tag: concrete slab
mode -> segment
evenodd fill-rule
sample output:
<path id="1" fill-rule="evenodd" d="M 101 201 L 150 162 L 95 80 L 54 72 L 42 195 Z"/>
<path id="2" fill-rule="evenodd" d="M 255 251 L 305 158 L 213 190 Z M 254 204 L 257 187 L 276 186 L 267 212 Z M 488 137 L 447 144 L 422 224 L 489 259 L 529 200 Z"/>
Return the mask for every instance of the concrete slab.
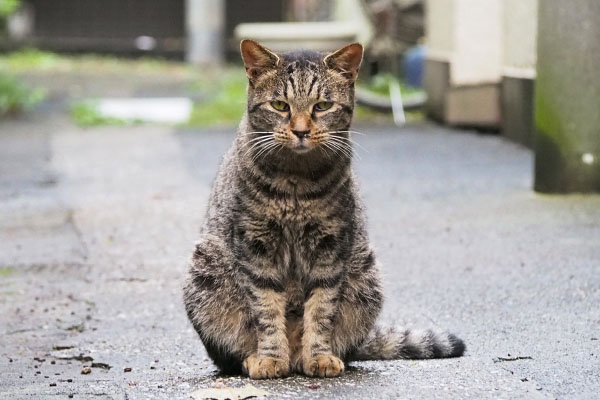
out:
<path id="1" fill-rule="evenodd" d="M 192 99 L 179 97 L 177 98 L 105 98 L 98 100 L 97 108 L 99 114 L 105 117 L 118 118 L 118 119 L 160 123 L 181 124 L 188 121 L 192 110 L 193 104 Z"/>

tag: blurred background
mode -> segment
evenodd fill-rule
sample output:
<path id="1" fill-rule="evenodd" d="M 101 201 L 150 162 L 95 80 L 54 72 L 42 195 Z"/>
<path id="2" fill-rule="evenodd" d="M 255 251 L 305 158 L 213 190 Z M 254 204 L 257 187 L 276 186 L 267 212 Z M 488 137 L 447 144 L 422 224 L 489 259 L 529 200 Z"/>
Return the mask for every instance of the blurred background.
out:
<path id="1" fill-rule="evenodd" d="M 3 120 L 39 110 L 67 112 L 78 126 L 114 124 L 165 123 L 193 127 L 237 124 L 243 111 L 246 82 L 239 58 L 239 39 L 254 38 L 276 51 L 305 48 L 330 51 L 355 40 L 367 46 L 358 86 L 356 122 L 398 124 L 429 119 L 451 126 L 468 127 L 502 136 L 536 151 L 535 190 L 546 192 L 600 191 L 599 153 L 600 97 L 597 75 L 598 68 L 599 6 L 594 0 L 579 0 L 572 2 L 524 0 L 253 0 L 241 2 L 233 0 L 108 0 L 101 2 L 90 0 L 0 0 L 0 115 Z"/>

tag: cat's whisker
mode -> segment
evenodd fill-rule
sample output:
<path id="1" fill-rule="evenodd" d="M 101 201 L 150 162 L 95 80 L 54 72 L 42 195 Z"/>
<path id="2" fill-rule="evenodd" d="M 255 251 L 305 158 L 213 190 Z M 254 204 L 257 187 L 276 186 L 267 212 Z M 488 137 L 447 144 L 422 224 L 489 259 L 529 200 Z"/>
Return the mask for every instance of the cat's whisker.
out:
<path id="1" fill-rule="evenodd" d="M 280 150 L 282 146 L 278 143 L 276 143 L 276 145 L 271 147 L 263 156 L 263 158 L 265 158 L 271 153 L 277 149 L 278 149 L 278 151 Z M 279 149 L 278 148 L 279 146 Z"/>
<path id="2" fill-rule="evenodd" d="M 252 150 L 256 150 L 261 149 L 275 142 L 276 141 L 272 138 L 271 138 L 268 140 L 260 141 L 254 144 L 256 145 L 252 147 Z"/>
<path id="3" fill-rule="evenodd" d="M 279 153 L 284 147 L 281 143 L 279 143 L 279 147 L 276 153 L 275 152 L 276 157 Z"/>
<path id="4" fill-rule="evenodd" d="M 334 140 L 340 140 L 345 141 L 352 144 L 352 145 L 356 145 L 359 148 L 367 153 L 369 153 L 369 151 L 363 146 L 359 143 L 350 138 L 345 137 L 341 136 L 334 135 L 330 135 L 330 138 Z"/>
<path id="5" fill-rule="evenodd" d="M 329 141 L 324 143 L 327 143 L 333 149 L 334 149 L 339 153 L 344 155 L 345 157 L 352 158 L 352 152 L 339 143 L 332 141 Z"/>
<path id="6" fill-rule="evenodd" d="M 323 148 L 327 148 L 326 149 L 331 151 L 332 154 L 337 156 L 338 154 L 336 150 L 330 147 L 331 146 L 327 143 L 325 142 L 323 143 L 322 144 Z"/>
<path id="7" fill-rule="evenodd" d="M 243 148 L 247 146 L 254 146 L 254 145 L 274 140 L 272 136 L 268 136 L 270 137 L 261 137 L 253 139 L 250 140 L 242 144 L 240 147 Z"/>
<path id="8" fill-rule="evenodd" d="M 328 140 L 335 140 L 342 143 L 346 144 L 349 146 L 356 143 L 352 140 L 352 139 L 341 136 L 333 135 L 329 135 L 327 139 Z"/>
<path id="9" fill-rule="evenodd" d="M 255 160 L 256 161 L 257 161 L 262 158 L 264 159 L 269 154 L 280 145 L 277 143 L 273 143 L 265 147 L 258 155 Z"/>
<path id="10" fill-rule="evenodd" d="M 252 139 L 244 143 L 243 145 L 247 145 L 251 144 L 255 142 L 260 142 L 265 141 L 272 140 L 272 137 L 268 136 L 270 137 L 260 137 Z"/>
<path id="11" fill-rule="evenodd" d="M 251 145 L 245 152 L 243 157 L 245 157 L 251 152 L 254 150 L 258 149 L 267 144 L 270 142 L 274 141 L 274 139 L 270 137 L 268 139 L 256 142 Z"/>
<path id="12" fill-rule="evenodd" d="M 324 146 L 320 146 L 318 147 L 321 152 L 330 160 L 331 160 L 331 156 L 329 154 L 326 150 L 326 147 Z"/>
<path id="13" fill-rule="evenodd" d="M 329 136 L 330 140 L 331 139 L 345 142 L 350 144 L 355 145 L 368 152 L 369 151 L 365 148 L 359 143 L 351 138 L 348 137 L 331 134 Z"/>
<path id="14" fill-rule="evenodd" d="M 266 143 L 270 142 L 272 139 L 268 140 L 265 140 L 249 144 L 247 144 L 251 147 L 248 147 L 248 148 L 244 154 L 244 156 L 246 155 L 255 149 Z M 239 148 L 243 150 L 243 146 Z"/>
<path id="15" fill-rule="evenodd" d="M 252 139 L 248 140 L 247 144 L 248 143 L 251 143 L 259 141 L 260 142 L 264 141 L 273 140 L 273 137 L 271 136 L 262 136 Z"/>
<path id="16" fill-rule="evenodd" d="M 335 156 L 339 158 L 347 158 L 347 155 L 345 154 L 335 147 L 331 146 L 331 144 L 328 144 L 328 146 L 332 151 Z"/>
<path id="17" fill-rule="evenodd" d="M 263 146 L 262 147 L 253 157 L 252 160 L 253 163 L 259 160 L 262 155 L 265 154 L 266 154 L 266 152 L 279 144 L 279 143 L 275 142 L 268 143 Z"/>
<path id="18" fill-rule="evenodd" d="M 352 133 L 360 135 L 362 135 L 366 136 L 368 134 L 359 131 L 351 130 L 341 130 L 337 131 L 330 131 L 326 133 Z"/>
<path id="19" fill-rule="evenodd" d="M 339 154 L 341 158 L 347 158 L 351 159 L 353 155 L 344 149 L 331 143 L 330 144 L 333 148 L 337 149 L 337 153 Z"/>
<path id="20" fill-rule="evenodd" d="M 276 133 L 278 132 L 270 131 L 259 131 L 255 132 L 247 132 L 239 133 L 240 136 L 247 136 L 256 134 L 267 133 Z"/>
<path id="21" fill-rule="evenodd" d="M 361 159 L 360 155 L 356 153 L 356 152 L 351 145 L 347 142 L 342 141 L 330 135 L 329 139 L 333 145 L 335 143 L 336 145 L 345 150 L 345 152 L 350 154 L 350 156 L 355 155 L 357 156 L 359 160 Z"/>

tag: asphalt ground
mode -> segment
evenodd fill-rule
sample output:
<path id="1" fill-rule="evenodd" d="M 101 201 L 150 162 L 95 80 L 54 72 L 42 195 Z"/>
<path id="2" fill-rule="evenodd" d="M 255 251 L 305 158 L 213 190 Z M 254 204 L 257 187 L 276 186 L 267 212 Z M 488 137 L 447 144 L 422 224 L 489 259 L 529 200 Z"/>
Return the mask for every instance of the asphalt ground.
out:
<path id="1" fill-rule="evenodd" d="M 271 393 L 268 398 L 477 399 L 598 398 L 600 387 L 600 195 L 548 196 L 532 192 L 532 152 L 497 137 L 424 124 L 404 127 L 355 127 L 366 134 L 353 137 L 361 146 L 354 164 L 369 216 L 370 233 L 384 276 L 386 299 L 381 324 L 449 329 L 465 340 L 468 350 L 463 358 L 422 361 L 355 362 L 341 378 L 317 379 L 295 376 L 280 380 L 249 382 Z M 180 289 L 219 160 L 234 136 L 234 128 L 186 131 L 162 126 L 105 127 L 82 130 L 60 118 L 35 117 L 0 124 L 0 398 L 21 399 L 46 398 L 184 399 L 197 389 L 227 386 L 240 387 L 250 381 L 245 378 L 219 376 L 186 318 Z"/>

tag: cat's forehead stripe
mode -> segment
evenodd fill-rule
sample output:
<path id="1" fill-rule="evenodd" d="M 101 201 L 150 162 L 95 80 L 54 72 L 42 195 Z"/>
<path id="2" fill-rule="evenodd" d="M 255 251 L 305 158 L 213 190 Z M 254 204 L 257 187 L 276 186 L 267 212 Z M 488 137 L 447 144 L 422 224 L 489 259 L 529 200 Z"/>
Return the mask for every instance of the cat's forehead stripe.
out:
<path id="1" fill-rule="evenodd" d="M 310 95 L 312 92 L 314 86 L 318 78 L 317 74 L 313 75 L 312 80 L 309 87 L 307 94 L 308 95 Z"/>
<path id="2" fill-rule="evenodd" d="M 295 80 L 293 76 L 294 75 L 290 75 L 288 78 L 288 80 L 292 88 L 292 90 L 296 91 L 297 89 L 295 84 Z"/>

